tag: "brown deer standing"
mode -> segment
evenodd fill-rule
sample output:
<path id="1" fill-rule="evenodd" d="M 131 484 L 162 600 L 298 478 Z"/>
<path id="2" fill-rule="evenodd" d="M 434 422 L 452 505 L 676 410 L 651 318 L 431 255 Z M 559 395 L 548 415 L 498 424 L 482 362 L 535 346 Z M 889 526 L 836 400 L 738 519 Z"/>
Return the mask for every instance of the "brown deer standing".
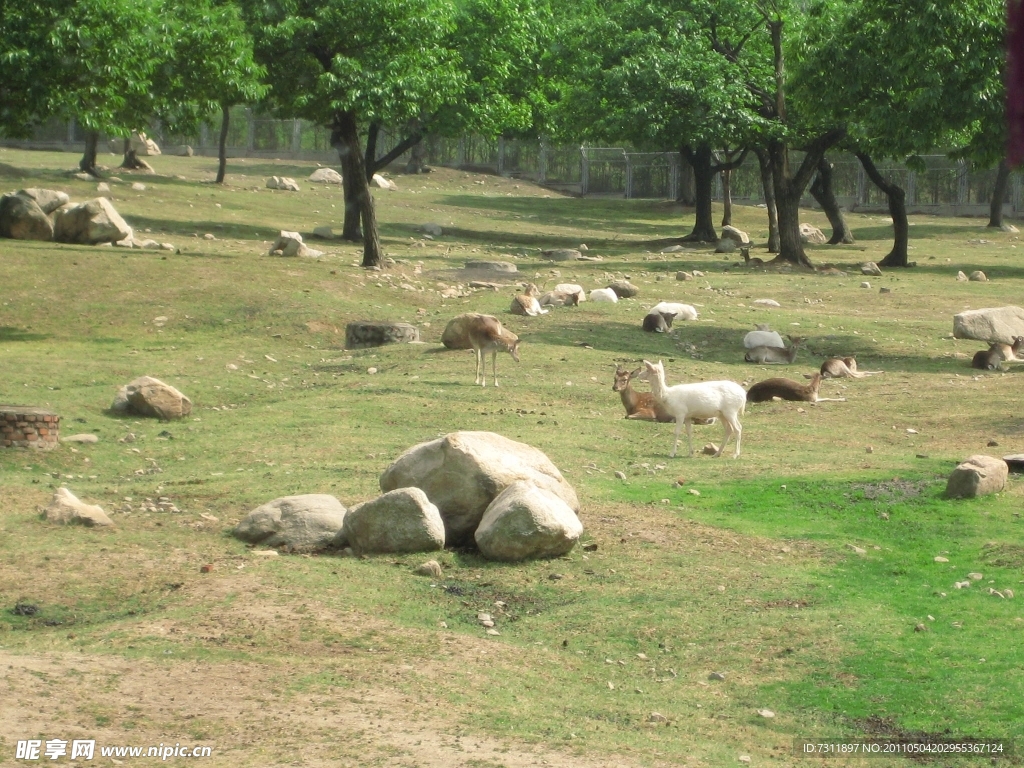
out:
<path id="1" fill-rule="evenodd" d="M 492 370 L 495 387 L 499 386 L 496 370 L 496 359 L 499 351 L 507 351 L 518 364 L 520 359 L 518 353 L 520 341 L 517 335 L 503 328 L 500 322 L 493 316 L 482 315 L 468 321 L 466 327 L 467 336 L 474 350 L 476 358 L 476 383 L 486 387 L 485 362 L 485 353 L 490 352 L 492 356 Z"/>

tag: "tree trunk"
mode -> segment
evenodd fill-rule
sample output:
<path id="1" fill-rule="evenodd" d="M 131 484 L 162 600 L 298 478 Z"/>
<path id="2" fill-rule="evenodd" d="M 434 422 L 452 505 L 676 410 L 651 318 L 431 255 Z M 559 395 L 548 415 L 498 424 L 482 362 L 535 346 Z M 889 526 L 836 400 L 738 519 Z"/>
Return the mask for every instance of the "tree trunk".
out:
<path id="1" fill-rule="evenodd" d="M 731 169 L 722 170 L 723 201 L 724 211 L 723 209 L 722 227 L 731 225 L 732 210 L 731 189 Z"/>
<path id="2" fill-rule="evenodd" d="M 380 127 L 379 123 L 371 122 L 367 131 L 367 140 L 364 159 L 364 167 L 367 178 L 367 182 L 371 180 L 373 175 L 376 171 L 376 149 L 380 131 Z"/>
<path id="3" fill-rule="evenodd" d="M 427 149 L 424 142 L 420 141 L 411 147 L 410 157 L 406 165 L 404 173 L 408 174 L 419 174 L 426 171 L 426 165 Z"/>
<path id="4" fill-rule="evenodd" d="M 810 187 L 810 192 L 826 214 L 832 228 L 832 235 L 827 244 L 851 244 L 855 242 L 854 237 L 847 224 L 834 194 L 832 170 L 834 166 L 823 155 L 817 166 L 818 172 Z"/>
<path id="5" fill-rule="evenodd" d="M 224 181 L 226 170 L 226 145 L 229 127 L 229 106 L 226 104 L 222 104 L 222 121 L 219 135 L 218 148 L 218 171 L 215 183 L 222 184 Z"/>
<path id="6" fill-rule="evenodd" d="M 885 258 L 878 262 L 879 266 L 892 267 L 906 267 L 915 265 L 908 262 L 909 225 L 905 203 L 905 190 L 896 184 L 888 181 L 881 175 L 870 156 L 862 152 L 855 153 L 869 178 L 877 186 L 886 194 L 888 201 L 888 208 L 893 221 L 894 233 L 894 241 L 893 248 Z"/>
<path id="7" fill-rule="evenodd" d="M 1005 158 L 999 161 L 996 180 L 992 198 L 990 205 L 990 219 L 987 227 L 1001 228 L 1003 225 L 1003 206 L 1006 196 L 1010 173 L 1010 168 Z"/>
<path id="8" fill-rule="evenodd" d="M 712 168 L 712 152 L 709 146 L 705 144 L 694 148 L 687 146 L 682 149 L 693 169 L 695 192 L 695 221 L 693 229 L 683 240 L 687 242 L 717 242 L 718 236 L 713 222 L 712 205 L 712 188 L 714 177 L 714 172 Z"/>
<path id="9" fill-rule="evenodd" d="M 361 220 L 363 236 L 363 267 L 379 267 L 382 262 L 382 255 L 375 215 L 374 202 L 370 191 L 359 138 L 355 113 L 346 111 L 336 113 L 332 131 L 331 143 L 338 150 L 344 171 L 343 185 L 345 189 L 346 205 L 346 228 L 349 220 L 349 198 Z"/>
<path id="10" fill-rule="evenodd" d="M 768 244 L 767 249 L 769 253 L 779 253 L 780 245 L 779 224 L 771 166 L 768 156 L 764 149 L 760 148 L 754 150 L 758 158 L 765 202 L 767 210 L 769 227 Z"/>
<path id="11" fill-rule="evenodd" d="M 676 201 L 686 206 L 695 206 L 695 192 L 694 175 L 692 166 L 687 155 L 688 147 L 682 147 L 679 153 L 680 161 L 679 174 L 679 185 L 677 199 Z"/>
<path id="12" fill-rule="evenodd" d="M 360 211 L 355 193 L 355 185 L 347 180 L 355 173 L 355 163 L 351 162 L 351 157 L 346 147 L 342 143 L 334 144 L 334 137 L 332 133 L 332 145 L 338 150 L 343 179 L 343 190 L 344 212 L 342 239 L 354 242 L 361 242 L 363 238 L 360 220 Z"/>
<path id="13" fill-rule="evenodd" d="M 80 161 L 80 170 L 90 174 L 95 177 L 99 177 L 96 165 L 99 136 L 99 132 L 94 130 L 86 131 L 85 142 L 85 150 L 82 158 Z"/>
<path id="14" fill-rule="evenodd" d="M 775 194 L 779 228 L 780 246 L 778 255 L 774 261 L 782 261 L 810 268 L 814 268 L 804 250 L 799 228 L 800 222 L 799 205 L 805 183 L 799 185 L 790 174 L 789 156 L 788 147 L 781 141 L 775 140 L 770 142 L 768 148 Z"/>

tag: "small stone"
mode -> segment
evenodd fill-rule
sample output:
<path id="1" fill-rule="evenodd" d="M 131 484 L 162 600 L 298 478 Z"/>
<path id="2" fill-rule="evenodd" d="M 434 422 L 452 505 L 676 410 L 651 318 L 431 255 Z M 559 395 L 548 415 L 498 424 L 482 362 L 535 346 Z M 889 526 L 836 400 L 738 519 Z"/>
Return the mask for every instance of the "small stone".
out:
<path id="1" fill-rule="evenodd" d="M 98 436 L 91 434 L 78 434 L 60 438 L 60 442 L 86 444 L 93 444 L 98 442 L 99 440 Z"/>
<path id="2" fill-rule="evenodd" d="M 624 472 L 620 471 L 616 471 L 614 474 L 617 479 L 622 480 L 626 480 L 626 476 Z"/>
<path id="3" fill-rule="evenodd" d="M 712 681 L 724 681 L 726 678 L 724 673 L 719 672 L 715 671 L 717 672 L 712 672 L 708 675 L 708 679 Z"/>
<path id="4" fill-rule="evenodd" d="M 975 270 L 977 271 L 972 272 L 968 279 L 969 281 L 982 282 L 987 282 L 989 279 L 984 272 L 980 270 Z"/>
<path id="5" fill-rule="evenodd" d="M 497 630 L 493 628 L 490 628 L 486 629 L 486 634 L 492 636 L 499 636 L 500 632 Z"/>
<path id="6" fill-rule="evenodd" d="M 1012 589 L 1006 589 L 1002 592 L 1006 598 L 1010 599 L 1014 598 L 1014 593 Z"/>
<path id="7" fill-rule="evenodd" d="M 590 552 L 597 551 L 599 545 L 595 542 L 589 542 L 582 546 L 583 551 Z"/>
<path id="8" fill-rule="evenodd" d="M 751 757 L 748 755 L 741 755 L 737 758 L 739 762 L 747 764 L 751 763 Z"/>
<path id="9" fill-rule="evenodd" d="M 131 189 L 135 191 L 146 191 L 146 185 L 140 182 L 135 182 L 131 184 Z"/>
<path id="10" fill-rule="evenodd" d="M 477 615 L 477 620 L 481 622 L 492 621 L 492 617 L 491 614 L 484 612 L 479 612 Z"/>
<path id="11" fill-rule="evenodd" d="M 759 709 L 757 711 L 759 715 L 767 719 L 775 718 L 775 713 L 769 709 Z"/>
<path id="12" fill-rule="evenodd" d="M 914 632 L 924 632 L 928 631 L 928 627 L 922 623 L 918 623 L 914 628 Z"/>
<path id="13" fill-rule="evenodd" d="M 676 245 L 668 246 L 659 252 L 663 254 L 680 252 L 684 250 L 683 245 Z"/>
<path id="14" fill-rule="evenodd" d="M 987 443 L 988 448 L 989 447 L 998 447 L 999 443 L 994 439 L 990 439 Z"/>
<path id="15" fill-rule="evenodd" d="M 437 560 L 430 560 L 418 566 L 414 569 L 414 573 L 417 575 L 427 576 L 438 579 L 443 578 L 443 571 Z"/>
<path id="16" fill-rule="evenodd" d="M 637 658 L 642 661 L 647 661 L 648 659 L 647 655 L 646 654 L 641 652 L 636 654 Z"/>
<path id="17" fill-rule="evenodd" d="M 651 712 L 648 718 L 648 722 L 655 723 L 664 723 L 668 722 L 668 718 L 662 714 L 658 712 Z"/>
<path id="18" fill-rule="evenodd" d="M 866 453 L 871 454 L 873 453 L 873 448 L 872 446 L 868 446 L 867 448 L 866 446 Z"/>
<path id="19" fill-rule="evenodd" d="M 886 287 L 882 287 L 878 290 L 880 294 L 886 294 L 891 293 L 891 289 Z"/>
<path id="20" fill-rule="evenodd" d="M 936 556 L 935 558 L 934 556 L 934 561 L 940 563 L 948 563 L 949 559 L 943 556 Z"/>
<path id="21" fill-rule="evenodd" d="M 376 374 L 379 370 L 375 367 L 370 367 L 366 370 L 367 374 Z"/>
<path id="22" fill-rule="evenodd" d="M 211 573 L 214 569 L 214 564 L 206 564 L 200 567 L 200 573 Z"/>
<path id="23" fill-rule="evenodd" d="M 280 554 L 275 550 L 252 550 L 251 554 L 262 557 L 276 557 Z"/>
<path id="24" fill-rule="evenodd" d="M 610 690 L 614 690 L 615 688 L 614 682 L 608 681 L 607 685 Z"/>
<path id="25" fill-rule="evenodd" d="M 565 577 L 561 574 L 557 573 L 551 573 L 553 574 L 549 574 L 548 578 L 551 580 L 561 580 Z"/>
<path id="26" fill-rule="evenodd" d="M 866 555 L 866 549 L 860 547 L 852 544 L 847 544 L 847 547 L 855 553 L 859 555 Z"/>
<path id="27" fill-rule="evenodd" d="M 689 490 L 688 488 L 688 493 L 695 496 L 699 496 L 701 495 L 700 491 L 694 488 L 690 488 Z"/>
<path id="28" fill-rule="evenodd" d="M 871 288 L 871 284 L 867 281 L 864 281 L 860 283 L 860 287 L 862 288 L 869 289 Z"/>
<path id="29" fill-rule="evenodd" d="M 906 431 L 907 434 L 918 434 L 920 433 L 916 430 L 911 428 L 907 428 Z"/>
<path id="30" fill-rule="evenodd" d="M 703 447 L 702 452 L 705 455 L 715 455 L 719 452 L 719 448 L 716 444 L 712 443 L 708 443 Z"/>
<path id="31" fill-rule="evenodd" d="M 956 278 L 957 281 L 961 282 L 968 281 L 967 275 L 962 271 L 958 271 Z"/>
<path id="32" fill-rule="evenodd" d="M 984 577 L 982 573 L 972 572 L 967 574 L 968 578 L 975 581 L 981 581 Z"/>
<path id="33" fill-rule="evenodd" d="M 781 307 L 781 304 L 779 302 L 772 299 L 758 299 L 751 302 L 755 305 L 773 307 Z"/>
<path id="34" fill-rule="evenodd" d="M 676 274 L 676 281 L 689 281 L 694 279 L 694 276 L 690 273 L 686 271 L 678 271 Z"/>
<path id="35" fill-rule="evenodd" d="M 211 233 L 205 233 L 203 236 L 204 239 L 212 241 L 218 239 Z"/>

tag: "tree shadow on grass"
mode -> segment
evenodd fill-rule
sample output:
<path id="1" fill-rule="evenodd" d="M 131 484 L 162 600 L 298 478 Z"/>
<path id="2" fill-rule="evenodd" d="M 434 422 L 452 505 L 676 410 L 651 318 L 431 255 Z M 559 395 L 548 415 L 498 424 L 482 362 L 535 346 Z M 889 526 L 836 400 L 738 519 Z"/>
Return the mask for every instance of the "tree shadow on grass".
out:
<path id="1" fill-rule="evenodd" d="M 50 334 L 31 333 L 23 329 L 10 326 L 0 326 L 0 342 L 26 342 L 47 340 L 51 338 Z"/>
<path id="2" fill-rule="evenodd" d="M 257 237 L 266 240 L 276 240 L 281 230 L 263 225 L 247 223 L 231 223 L 193 220 L 185 221 L 155 218 L 133 215 L 131 219 L 133 228 L 139 234 L 147 228 L 172 235 L 189 238 L 195 233 L 216 232 L 218 239 L 252 240 Z"/>

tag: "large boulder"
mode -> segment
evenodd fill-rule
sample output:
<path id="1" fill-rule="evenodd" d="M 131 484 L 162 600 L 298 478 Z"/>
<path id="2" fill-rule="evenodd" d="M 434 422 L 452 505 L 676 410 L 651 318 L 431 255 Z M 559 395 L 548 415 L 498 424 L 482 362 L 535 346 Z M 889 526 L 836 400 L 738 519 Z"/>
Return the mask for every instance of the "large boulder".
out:
<path id="1" fill-rule="evenodd" d="M 308 178 L 312 182 L 331 184 L 343 184 L 343 179 L 342 175 L 332 168 L 317 168 Z"/>
<path id="2" fill-rule="evenodd" d="M 275 189 L 286 191 L 292 191 L 299 192 L 300 188 L 295 180 L 289 177 L 283 177 L 273 176 L 267 179 L 266 188 Z"/>
<path id="3" fill-rule="evenodd" d="M 143 416 L 154 417 L 166 420 L 181 418 L 188 415 L 192 408 L 191 400 L 175 388 L 153 377 L 141 376 L 120 388 L 111 406 L 111 411 L 118 413 L 132 413 Z"/>
<path id="4" fill-rule="evenodd" d="M 438 508 L 445 525 L 447 545 L 457 546 L 470 542 L 489 504 L 507 487 L 520 480 L 528 481 L 560 498 L 576 513 L 580 504 L 574 490 L 544 453 L 537 449 L 490 432 L 460 431 L 410 448 L 385 470 L 380 479 L 380 488 L 385 491 L 406 487 L 419 487 Z"/>
<path id="5" fill-rule="evenodd" d="M 323 252 L 309 248 L 304 244 L 302 236 L 297 232 L 281 230 L 278 237 L 269 250 L 269 255 L 278 255 L 288 257 L 318 257 L 323 255 Z"/>
<path id="6" fill-rule="evenodd" d="M 1007 306 L 998 308 L 989 308 L 965 311 L 954 316 L 954 337 L 964 339 L 971 339 L 986 342 L 996 342 L 1012 344 L 1015 336 L 1024 336 L 1024 309 L 1016 306 Z"/>
<path id="7" fill-rule="evenodd" d="M 805 223 L 800 223 L 800 238 L 802 243 L 819 245 L 828 243 L 828 239 L 820 229 L 812 225 Z"/>
<path id="8" fill-rule="evenodd" d="M 27 188 L 18 191 L 16 194 L 34 200 L 44 213 L 49 214 L 58 208 L 69 203 L 70 199 L 67 193 L 61 191 L 38 188 Z"/>
<path id="9" fill-rule="evenodd" d="M 478 313 L 464 313 L 450 320 L 443 333 L 441 341 L 448 349 L 471 349 L 472 347 L 468 334 L 470 324 L 478 322 L 482 317 L 492 317 Z"/>
<path id="10" fill-rule="evenodd" d="M 87 504 L 81 501 L 66 488 L 62 487 L 57 489 L 50 503 L 42 513 L 47 521 L 63 524 L 78 524 L 90 527 L 112 526 L 113 522 L 99 506 Z"/>
<path id="11" fill-rule="evenodd" d="M 518 266 L 510 262 L 479 260 L 469 260 L 464 264 L 464 269 L 468 271 L 485 272 L 489 272 L 503 274 L 514 274 L 518 273 Z"/>
<path id="12" fill-rule="evenodd" d="M 332 546 L 343 527 L 347 509 L 333 496 L 325 494 L 305 494 L 279 498 L 262 505 L 251 511 L 233 530 L 233 535 L 246 542 L 269 547 L 282 547 L 291 551 L 302 552 L 318 551 Z"/>
<path id="13" fill-rule="evenodd" d="M 490 559 L 505 561 L 518 561 L 533 558 L 555 557 L 565 554 L 573 548 L 583 531 L 583 527 L 574 511 L 560 498 L 549 492 L 538 488 L 529 481 L 517 481 L 508 487 L 488 506 L 476 531 L 474 537 L 481 554 Z"/>
<path id="14" fill-rule="evenodd" d="M 607 287 L 614 291 L 619 298 L 631 298 L 636 296 L 639 292 L 639 290 L 636 286 L 625 280 L 620 280 L 610 283 Z"/>
<path id="15" fill-rule="evenodd" d="M 142 132 L 133 132 L 130 137 L 130 148 L 134 151 L 137 156 L 153 156 L 161 154 L 161 150 L 154 140 L 147 138 L 146 134 Z"/>
<path id="16" fill-rule="evenodd" d="M 750 245 L 751 241 L 747 233 L 737 228 L 730 225 L 725 225 L 721 231 L 721 239 L 732 239 L 737 246 L 745 246 Z"/>
<path id="17" fill-rule="evenodd" d="M 362 321 L 350 323 L 346 326 L 346 349 L 353 349 L 378 346 L 394 343 L 405 343 L 418 342 L 420 338 L 418 329 L 411 324 L 398 322 L 384 322 Z"/>
<path id="18" fill-rule="evenodd" d="M 421 489 L 414 487 L 404 487 L 390 491 L 375 499 L 352 508 L 345 517 L 344 526 L 338 541 L 342 538 L 358 553 L 390 553 L 435 551 L 445 546 L 445 529 L 438 509 Z"/>
<path id="19" fill-rule="evenodd" d="M 130 236 L 132 231 L 115 209 L 108 199 L 100 197 L 81 203 L 63 206 L 54 210 L 54 239 L 60 242 L 86 244 L 95 244 L 121 241 Z"/>
<path id="20" fill-rule="evenodd" d="M 9 194 L 0 197 L 0 237 L 27 240 L 49 241 L 53 239 L 54 231 L 53 223 L 36 201 L 21 194 Z"/>
<path id="21" fill-rule="evenodd" d="M 953 498 L 970 498 L 996 493 L 1004 489 L 1008 476 L 1008 465 L 1001 459 L 985 455 L 973 455 L 957 466 L 947 481 L 946 496 Z"/>
<path id="22" fill-rule="evenodd" d="M 583 254 L 577 249 L 563 248 L 558 249 L 542 250 L 541 255 L 545 258 L 555 261 L 568 261 L 579 260 Z"/>

